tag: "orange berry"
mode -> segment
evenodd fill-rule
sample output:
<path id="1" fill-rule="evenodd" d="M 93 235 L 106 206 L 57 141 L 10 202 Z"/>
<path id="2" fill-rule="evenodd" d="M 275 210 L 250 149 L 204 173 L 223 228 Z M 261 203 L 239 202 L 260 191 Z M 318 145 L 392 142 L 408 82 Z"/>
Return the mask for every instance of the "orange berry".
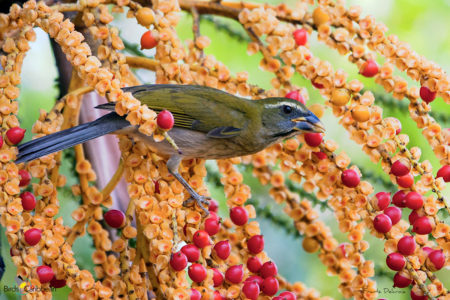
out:
<path id="1" fill-rule="evenodd" d="M 158 41 L 154 36 L 153 36 L 151 31 L 146 31 L 142 36 L 140 41 L 141 45 L 141 50 L 144 49 L 150 49 L 154 48 L 157 45 Z"/>
<path id="2" fill-rule="evenodd" d="M 347 104 L 350 99 L 350 95 L 348 90 L 346 89 L 336 89 L 332 91 L 331 99 L 330 99 L 333 104 L 339 106 L 343 106 Z"/>
<path id="3" fill-rule="evenodd" d="M 313 13 L 313 20 L 315 25 L 318 26 L 319 26 L 329 21 L 329 15 L 321 8 L 319 7 L 315 9 Z"/>
<path id="4" fill-rule="evenodd" d="M 320 247 L 320 246 L 316 239 L 309 237 L 305 237 L 303 240 L 302 245 L 305 251 L 309 253 L 313 253 L 317 251 Z"/>
<path id="5" fill-rule="evenodd" d="M 370 112 L 368 107 L 363 105 L 356 105 L 351 111 L 351 112 L 353 119 L 359 122 L 364 122 L 369 120 L 370 116 Z"/>
<path id="6" fill-rule="evenodd" d="M 154 16 L 153 10 L 147 7 L 142 7 L 137 11 L 136 16 L 137 22 L 141 25 L 148 28 L 151 24 L 153 24 L 155 19 Z"/>

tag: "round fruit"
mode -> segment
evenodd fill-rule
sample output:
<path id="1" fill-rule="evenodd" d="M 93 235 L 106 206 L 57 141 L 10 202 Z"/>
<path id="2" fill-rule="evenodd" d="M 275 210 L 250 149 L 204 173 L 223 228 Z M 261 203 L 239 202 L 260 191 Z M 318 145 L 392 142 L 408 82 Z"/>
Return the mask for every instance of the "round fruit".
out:
<path id="1" fill-rule="evenodd" d="M 285 98 L 289 98 L 295 100 L 296 100 L 304 104 L 306 104 L 306 102 L 305 100 L 298 90 L 295 90 L 290 92 L 285 95 Z"/>
<path id="2" fill-rule="evenodd" d="M 217 201 L 213 199 L 212 199 L 209 201 L 210 203 L 208 208 L 209 212 L 213 212 L 217 213 L 218 211 L 219 205 Z"/>
<path id="3" fill-rule="evenodd" d="M 397 206 L 398 207 L 402 208 L 406 207 L 406 197 L 407 193 L 405 191 L 401 190 L 397 192 L 394 195 L 392 200 L 393 204 Z"/>
<path id="4" fill-rule="evenodd" d="M 324 85 L 320 83 L 313 81 L 311 81 L 312 85 L 316 88 L 319 89 L 323 89 L 324 87 Z"/>
<path id="5" fill-rule="evenodd" d="M 427 300 L 429 299 L 428 296 L 424 295 L 423 293 L 417 285 L 414 285 L 410 292 L 411 300 Z"/>
<path id="6" fill-rule="evenodd" d="M 331 103 L 332 103 L 337 106 L 343 106 L 347 104 L 350 99 L 350 94 L 348 90 L 346 89 L 334 89 L 333 91 L 330 99 Z"/>
<path id="7" fill-rule="evenodd" d="M 20 196 L 23 209 L 28 211 L 33 210 L 36 206 L 36 201 L 35 196 L 30 192 L 26 191 L 22 193 L 21 194 Z"/>
<path id="8" fill-rule="evenodd" d="M 157 116 L 157 125 L 161 128 L 165 130 L 168 130 L 172 128 L 174 124 L 174 118 L 171 112 L 167 110 L 162 110 Z"/>
<path id="9" fill-rule="evenodd" d="M 308 37 L 308 31 L 302 28 L 300 29 L 298 29 L 293 32 L 293 36 L 295 41 L 298 46 L 302 46 L 306 45 Z"/>
<path id="10" fill-rule="evenodd" d="M 263 278 L 257 275 L 255 275 L 248 277 L 245 281 L 245 282 L 249 282 L 248 281 L 257 283 L 259 286 L 260 287 L 261 287 L 264 280 Z"/>
<path id="11" fill-rule="evenodd" d="M 365 122 L 369 120 L 370 118 L 370 111 L 368 107 L 364 105 L 357 105 L 351 110 L 352 118 L 358 122 Z"/>
<path id="12" fill-rule="evenodd" d="M 264 279 L 264 280 L 261 287 L 261 291 L 265 294 L 269 296 L 272 296 L 276 294 L 279 288 L 279 284 L 277 279 L 274 277 L 268 277 Z"/>
<path id="13" fill-rule="evenodd" d="M 139 8 L 136 14 L 136 19 L 139 24 L 145 27 L 149 27 L 150 25 L 154 23 L 155 17 L 152 9 L 148 7 L 143 7 Z"/>
<path id="14" fill-rule="evenodd" d="M 214 287 L 218 287 L 218 286 L 222 285 L 223 281 L 224 281 L 224 277 L 222 273 L 218 270 L 216 268 L 212 268 L 213 272 L 213 281 Z"/>
<path id="15" fill-rule="evenodd" d="M 376 194 L 372 201 L 372 205 L 379 211 L 383 210 L 388 207 L 391 201 L 390 197 L 390 193 L 386 192 L 380 192 Z"/>
<path id="16" fill-rule="evenodd" d="M 186 256 L 183 252 L 179 251 L 177 252 L 172 254 L 170 260 L 170 266 L 176 271 L 180 271 L 184 269 L 187 265 L 188 260 Z"/>
<path id="17" fill-rule="evenodd" d="M 235 265 L 228 268 L 225 274 L 225 278 L 232 283 L 236 284 L 240 283 L 243 279 L 244 273 L 243 266 L 241 265 Z"/>
<path id="18" fill-rule="evenodd" d="M 195 245 L 191 244 L 186 244 L 188 245 L 183 246 L 180 251 L 185 254 L 186 258 L 187 258 L 188 262 L 195 262 L 199 260 L 200 256 L 200 251 Z"/>
<path id="19" fill-rule="evenodd" d="M 230 218 L 235 225 L 240 226 L 245 225 L 248 221 L 248 214 L 247 210 L 243 207 L 239 206 L 237 206 L 230 209 Z"/>
<path id="20" fill-rule="evenodd" d="M 416 192 L 412 191 L 407 194 L 405 200 L 406 202 L 406 206 L 411 209 L 414 210 L 421 208 L 423 205 L 423 200 L 422 195 Z"/>
<path id="21" fill-rule="evenodd" d="M 50 282 L 53 278 L 54 277 L 54 273 L 51 267 L 43 265 L 44 266 L 39 266 L 36 271 L 39 279 L 40 283 L 46 283 Z"/>
<path id="22" fill-rule="evenodd" d="M 396 176 L 402 176 L 407 175 L 410 171 L 411 166 L 406 162 L 402 159 L 399 159 L 392 164 L 390 173 L 391 173 Z"/>
<path id="23" fill-rule="evenodd" d="M 53 277 L 51 281 L 50 282 L 50 287 L 57 288 L 61 288 L 65 286 L 66 286 L 66 280 L 62 279 L 61 280 L 57 279 L 55 278 L 57 277 Z"/>
<path id="24" fill-rule="evenodd" d="M 211 244 L 210 241 L 209 235 L 206 231 L 202 230 L 199 230 L 194 233 L 193 240 L 194 245 L 198 247 L 199 248 L 203 248 Z"/>
<path id="25" fill-rule="evenodd" d="M 31 177 L 30 173 L 25 170 L 20 170 L 18 171 L 20 179 L 19 186 L 22 187 L 29 185 L 30 181 L 31 181 Z"/>
<path id="26" fill-rule="evenodd" d="M 395 253 L 390 253 L 386 258 L 386 263 L 388 267 L 392 270 L 397 271 L 399 271 L 403 269 L 406 263 L 406 262 L 403 255 L 399 254 L 401 253 L 393 252 Z"/>
<path id="27" fill-rule="evenodd" d="M 190 300 L 201 300 L 201 295 L 200 291 L 197 290 L 193 288 L 191 288 Z"/>
<path id="28" fill-rule="evenodd" d="M 432 224 L 430 220 L 427 216 L 423 216 L 416 219 L 413 224 L 413 228 L 412 231 L 418 234 L 425 235 L 425 234 L 429 234 L 432 232 L 433 228 Z"/>
<path id="29" fill-rule="evenodd" d="M 396 178 L 397 182 L 397 184 L 401 187 L 405 188 L 409 188 L 413 185 L 414 181 L 414 178 L 412 174 L 410 173 L 406 174 L 408 175 L 401 176 Z"/>
<path id="30" fill-rule="evenodd" d="M 341 177 L 342 183 L 346 186 L 350 188 L 353 188 L 357 186 L 360 182 L 360 178 L 356 171 L 352 169 L 347 169 L 342 172 Z"/>
<path id="31" fill-rule="evenodd" d="M 21 142 L 24 137 L 25 133 L 26 130 L 19 127 L 13 127 L 6 131 L 6 137 L 8 142 L 13 145 L 16 145 Z"/>
<path id="32" fill-rule="evenodd" d="M 258 297 L 260 292 L 260 288 L 259 286 L 256 282 L 250 281 L 246 281 L 243 286 L 242 289 L 242 291 L 245 296 L 246 297 L 252 300 L 257 300 Z"/>
<path id="33" fill-rule="evenodd" d="M 408 217 L 408 219 L 411 225 L 415 224 L 414 223 L 420 216 L 418 212 L 418 210 L 413 210 Z"/>
<path id="34" fill-rule="evenodd" d="M 247 267 L 249 271 L 254 273 L 258 273 L 262 266 L 262 263 L 258 257 L 249 257 L 247 261 Z"/>
<path id="35" fill-rule="evenodd" d="M 220 229 L 220 223 L 218 219 L 216 218 L 209 218 L 205 220 L 205 231 L 211 236 L 212 236 L 218 233 Z"/>
<path id="36" fill-rule="evenodd" d="M 412 280 L 406 272 L 402 271 L 396 273 L 393 279 L 394 284 L 393 286 L 395 287 L 404 288 L 408 286 L 412 283 Z"/>
<path id="37" fill-rule="evenodd" d="M 249 252 L 253 254 L 257 254 L 264 250 L 264 239 L 262 235 L 254 235 L 247 241 L 247 245 Z"/>
<path id="38" fill-rule="evenodd" d="M 445 182 L 450 182 L 450 165 L 445 165 L 438 170 L 436 178 L 442 177 L 443 178 Z"/>
<path id="39" fill-rule="evenodd" d="M 231 246 L 228 240 L 224 240 L 217 243 L 216 244 L 213 248 L 216 254 L 220 259 L 224 260 L 228 258 L 231 252 Z"/>
<path id="40" fill-rule="evenodd" d="M 24 233 L 24 238 L 27 244 L 31 246 L 33 246 L 39 243 L 40 239 L 41 241 L 42 234 L 41 230 L 36 228 L 31 228 Z"/>
<path id="41" fill-rule="evenodd" d="M 393 225 L 397 224 L 400 220 L 402 216 L 402 212 L 398 207 L 392 206 L 391 207 L 387 207 L 384 211 L 384 214 L 388 216 L 391 220 L 392 224 Z"/>
<path id="42" fill-rule="evenodd" d="M 311 253 L 313 253 L 319 250 L 320 246 L 319 242 L 315 238 L 311 237 L 305 237 L 302 242 L 302 246 L 306 252 Z"/>
<path id="43" fill-rule="evenodd" d="M 213 300 L 226 300 L 226 298 L 222 295 L 221 295 L 219 291 L 215 290 L 213 296 Z"/>
<path id="44" fill-rule="evenodd" d="M 366 77 L 373 77 L 378 73 L 379 69 L 378 65 L 374 60 L 370 59 L 363 63 L 363 64 L 360 70 L 360 74 Z"/>
<path id="45" fill-rule="evenodd" d="M 374 218 L 373 223 L 374 227 L 377 231 L 381 233 L 385 233 L 389 232 L 392 227 L 392 222 L 390 218 L 390 217 L 385 214 L 379 214 Z"/>
<path id="46" fill-rule="evenodd" d="M 422 100 L 428 104 L 432 102 L 436 97 L 437 92 L 432 92 L 428 87 L 424 86 L 423 85 L 420 89 L 420 96 Z"/>
<path id="47" fill-rule="evenodd" d="M 403 255 L 406 256 L 413 254 L 415 252 L 416 244 L 413 236 L 404 236 L 398 241 L 397 246 L 398 252 Z"/>
<path id="48" fill-rule="evenodd" d="M 321 152 L 311 152 L 320 160 L 322 160 L 327 158 L 327 155 L 325 153 Z"/>
<path id="49" fill-rule="evenodd" d="M 315 147 L 319 146 L 322 142 L 323 138 L 323 135 L 320 133 L 305 133 L 304 136 L 305 142 L 311 147 Z"/>
<path id="50" fill-rule="evenodd" d="M 125 216 L 123 212 L 119 210 L 112 209 L 112 210 L 107 211 L 104 215 L 104 219 L 105 221 L 110 227 L 115 228 L 119 228 L 123 226 L 125 222 Z"/>
<path id="51" fill-rule="evenodd" d="M 285 292 L 280 293 L 279 298 L 280 296 L 282 300 L 296 300 L 297 298 L 297 297 L 294 293 L 289 291 L 285 291 Z"/>
<path id="52" fill-rule="evenodd" d="M 268 261 L 263 264 L 260 270 L 260 274 L 262 278 L 266 278 L 272 276 L 276 276 L 278 272 L 278 270 L 276 264 L 270 261 Z"/>
<path id="53" fill-rule="evenodd" d="M 446 259 L 444 254 L 442 250 L 433 250 L 433 251 L 429 253 L 426 262 L 427 267 L 433 272 L 442 269 L 445 264 Z"/>
<path id="54" fill-rule="evenodd" d="M 197 263 L 193 263 L 188 269 L 188 274 L 191 280 L 197 283 L 199 283 L 203 281 L 206 277 L 207 276 L 207 272 L 206 268 L 202 265 Z"/>

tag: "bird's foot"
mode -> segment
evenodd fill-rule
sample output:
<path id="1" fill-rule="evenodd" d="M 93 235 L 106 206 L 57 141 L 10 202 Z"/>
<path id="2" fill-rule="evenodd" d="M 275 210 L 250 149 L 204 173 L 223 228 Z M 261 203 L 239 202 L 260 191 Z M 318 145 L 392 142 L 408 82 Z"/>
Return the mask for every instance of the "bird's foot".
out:
<path id="1" fill-rule="evenodd" d="M 191 196 L 188 200 L 184 201 L 183 205 L 185 206 L 189 206 L 191 203 L 195 201 L 200 208 L 207 214 L 205 215 L 209 215 L 209 211 L 208 210 L 204 205 L 206 205 L 206 207 L 209 207 L 209 200 L 212 200 L 212 198 L 210 197 L 203 196 L 196 193 L 192 195 Z"/>

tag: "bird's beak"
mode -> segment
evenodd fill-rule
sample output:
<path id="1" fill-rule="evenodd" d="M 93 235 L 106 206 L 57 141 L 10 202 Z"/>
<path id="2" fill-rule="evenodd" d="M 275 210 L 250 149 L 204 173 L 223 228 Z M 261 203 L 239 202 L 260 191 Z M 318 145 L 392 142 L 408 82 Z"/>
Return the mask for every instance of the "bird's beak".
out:
<path id="1" fill-rule="evenodd" d="M 324 126 L 321 122 L 315 115 L 311 114 L 311 115 L 305 117 L 301 117 L 291 120 L 296 123 L 295 129 L 308 132 L 312 132 L 321 133 L 325 132 L 325 130 Z"/>

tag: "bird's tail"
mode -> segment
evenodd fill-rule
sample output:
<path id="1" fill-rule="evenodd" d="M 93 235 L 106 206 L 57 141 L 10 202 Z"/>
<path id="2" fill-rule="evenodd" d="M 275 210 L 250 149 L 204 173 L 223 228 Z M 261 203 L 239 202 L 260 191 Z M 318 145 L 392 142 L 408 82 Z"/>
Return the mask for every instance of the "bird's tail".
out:
<path id="1" fill-rule="evenodd" d="M 131 125 L 125 118 L 120 116 L 114 112 L 112 112 L 97 119 L 91 122 L 61 131 L 39 138 L 27 142 L 18 146 L 19 153 L 17 158 L 16 163 L 26 162 L 58 151 L 63 150 L 101 136 L 129 126 Z"/>

